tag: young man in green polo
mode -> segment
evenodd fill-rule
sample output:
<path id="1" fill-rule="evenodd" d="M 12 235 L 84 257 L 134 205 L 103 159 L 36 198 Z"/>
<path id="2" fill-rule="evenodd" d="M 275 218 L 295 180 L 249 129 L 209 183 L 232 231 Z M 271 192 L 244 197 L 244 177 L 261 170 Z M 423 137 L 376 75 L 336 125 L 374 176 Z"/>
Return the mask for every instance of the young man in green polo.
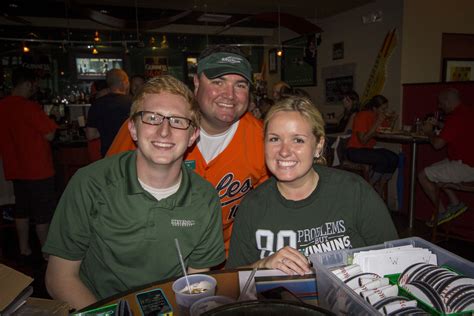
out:
<path id="1" fill-rule="evenodd" d="M 219 198 L 211 185 L 183 164 L 183 156 L 188 147 L 192 146 L 199 134 L 200 111 L 192 93 L 181 81 L 169 76 L 161 76 L 153 79 L 146 84 L 133 103 L 128 127 L 132 138 L 137 145 L 137 150 L 125 152 L 99 161 L 78 171 L 71 180 L 62 197 L 53 220 L 47 242 L 42 251 L 50 254 L 46 277 L 47 289 L 53 298 L 68 302 L 73 308 L 82 308 L 99 300 L 140 285 L 180 275 L 181 271 L 174 241 L 175 237 L 179 240 L 189 273 L 204 271 L 224 261 L 225 256 L 222 232 L 221 208 Z"/>

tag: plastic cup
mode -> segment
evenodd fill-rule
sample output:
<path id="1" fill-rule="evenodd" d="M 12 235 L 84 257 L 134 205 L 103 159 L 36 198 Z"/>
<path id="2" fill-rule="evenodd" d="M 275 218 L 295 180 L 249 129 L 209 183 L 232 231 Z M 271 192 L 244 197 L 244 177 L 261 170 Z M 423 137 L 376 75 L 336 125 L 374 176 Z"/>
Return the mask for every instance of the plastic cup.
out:
<path id="1" fill-rule="evenodd" d="M 189 315 L 190 307 L 197 301 L 203 298 L 215 295 L 215 290 L 217 282 L 213 277 L 207 275 L 201 274 L 188 275 L 189 284 L 192 288 L 194 284 L 204 281 L 209 282 L 210 288 L 202 293 L 194 294 L 182 293 L 183 289 L 187 289 L 187 285 L 185 277 L 182 277 L 178 279 L 173 283 L 172 288 L 175 294 L 175 299 L 178 306 L 180 312 L 179 315 Z"/>
<path id="2" fill-rule="evenodd" d="M 225 296 L 211 296 L 203 298 L 202 298 L 197 301 L 191 306 L 190 311 L 190 315 L 193 316 L 199 316 L 208 311 L 223 305 L 230 304 L 236 302 L 236 300 Z"/>

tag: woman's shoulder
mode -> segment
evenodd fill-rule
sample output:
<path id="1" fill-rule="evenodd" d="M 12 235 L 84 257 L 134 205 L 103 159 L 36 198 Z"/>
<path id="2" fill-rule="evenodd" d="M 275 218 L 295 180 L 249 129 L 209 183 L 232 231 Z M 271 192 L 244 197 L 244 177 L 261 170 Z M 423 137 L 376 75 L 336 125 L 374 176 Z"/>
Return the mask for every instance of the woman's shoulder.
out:
<path id="1" fill-rule="evenodd" d="M 334 185 L 342 189 L 342 188 L 349 187 L 354 188 L 354 185 L 360 185 L 364 186 L 366 182 L 360 175 L 344 170 L 330 167 L 326 166 L 316 165 L 314 167 L 316 171 L 324 182 L 329 184 Z"/>

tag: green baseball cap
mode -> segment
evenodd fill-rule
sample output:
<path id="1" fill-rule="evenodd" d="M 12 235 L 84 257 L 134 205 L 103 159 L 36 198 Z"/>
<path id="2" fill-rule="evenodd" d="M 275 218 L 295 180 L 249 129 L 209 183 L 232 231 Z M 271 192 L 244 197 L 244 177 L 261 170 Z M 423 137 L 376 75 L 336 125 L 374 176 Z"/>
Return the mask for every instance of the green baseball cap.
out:
<path id="1" fill-rule="evenodd" d="M 246 58 L 240 55 L 232 53 L 223 52 L 219 52 L 210 55 L 202 59 L 198 63 L 198 67 L 197 71 L 200 75 L 203 71 L 207 78 L 212 79 L 220 77 L 227 74 L 237 74 L 242 76 L 249 81 L 250 85 L 253 82 L 252 77 L 252 69 L 250 64 Z"/>

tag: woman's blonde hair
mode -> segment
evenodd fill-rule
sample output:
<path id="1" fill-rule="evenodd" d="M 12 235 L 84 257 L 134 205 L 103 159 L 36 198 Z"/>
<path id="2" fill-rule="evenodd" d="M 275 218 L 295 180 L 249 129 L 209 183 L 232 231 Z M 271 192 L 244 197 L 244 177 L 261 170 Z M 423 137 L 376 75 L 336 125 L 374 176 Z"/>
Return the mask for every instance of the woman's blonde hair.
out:
<path id="1" fill-rule="evenodd" d="M 313 134 L 316 138 L 317 144 L 322 140 L 320 139 L 325 139 L 325 135 L 324 122 L 323 118 L 321 114 L 314 104 L 308 99 L 304 97 L 291 96 L 285 99 L 279 101 L 273 106 L 271 108 L 265 117 L 264 122 L 264 130 L 266 135 L 268 124 L 274 114 L 282 111 L 291 112 L 297 112 L 303 116 L 307 120 L 311 127 Z M 324 165 L 327 163 L 322 151 L 320 156 L 315 158 L 315 163 Z"/>
<path id="2" fill-rule="evenodd" d="M 140 111 L 146 95 L 149 94 L 159 94 L 165 92 L 183 97 L 190 106 L 191 115 L 190 118 L 194 126 L 199 127 L 201 116 L 199 107 L 194 95 L 188 87 L 181 81 L 169 75 L 165 75 L 161 76 L 155 77 L 146 82 L 140 91 L 135 97 L 130 112 L 130 119 L 133 119 L 136 113 Z"/>

